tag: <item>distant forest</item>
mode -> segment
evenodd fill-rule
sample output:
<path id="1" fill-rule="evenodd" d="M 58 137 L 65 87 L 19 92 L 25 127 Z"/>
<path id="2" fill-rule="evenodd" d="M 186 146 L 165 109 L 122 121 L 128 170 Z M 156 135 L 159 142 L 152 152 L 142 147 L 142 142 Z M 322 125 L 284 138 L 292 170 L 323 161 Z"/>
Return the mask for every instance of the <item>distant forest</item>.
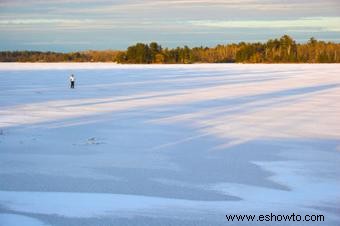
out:
<path id="1" fill-rule="evenodd" d="M 27 51 L 0 51 L 0 62 L 115 62 L 125 64 L 180 64 L 203 63 L 340 63 L 340 43 L 320 41 L 312 38 L 306 43 L 302 44 L 298 43 L 289 36 L 285 35 L 278 39 L 271 39 L 264 43 L 259 42 L 253 43 L 249 43 L 241 42 L 237 44 L 218 45 L 212 48 L 204 47 L 199 47 L 189 48 L 188 46 L 173 48 L 174 49 L 164 48 L 156 42 L 148 44 L 138 43 L 130 47 L 125 51 L 106 50 L 104 51 L 89 51 L 66 53 L 49 52 Z"/>

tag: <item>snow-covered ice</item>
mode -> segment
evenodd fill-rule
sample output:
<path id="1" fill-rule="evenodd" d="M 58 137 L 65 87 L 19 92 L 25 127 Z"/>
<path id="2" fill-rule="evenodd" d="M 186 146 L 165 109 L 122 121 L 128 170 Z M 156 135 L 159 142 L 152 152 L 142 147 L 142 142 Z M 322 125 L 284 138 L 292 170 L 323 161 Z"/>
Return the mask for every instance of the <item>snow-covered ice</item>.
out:
<path id="1" fill-rule="evenodd" d="M 340 221 L 339 213 L 340 105 L 340 64 L 284 64 L 280 65 L 214 64 L 180 65 L 126 65 L 91 63 L 57 63 L 53 64 L 1 63 L 0 68 L 0 226 L 19 225 L 191 225 L 337 225 Z M 225 214 L 271 214 L 323 214 L 326 222 L 227 222 Z M 68 78 L 71 73 L 76 74 L 76 90 L 69 89 Z"/>

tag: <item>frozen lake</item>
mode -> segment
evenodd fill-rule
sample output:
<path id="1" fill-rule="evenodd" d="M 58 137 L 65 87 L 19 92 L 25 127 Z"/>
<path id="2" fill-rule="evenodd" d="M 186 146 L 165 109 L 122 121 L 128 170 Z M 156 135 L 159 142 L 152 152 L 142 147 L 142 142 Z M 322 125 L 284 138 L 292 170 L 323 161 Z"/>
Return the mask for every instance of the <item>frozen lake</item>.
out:
<path id="1" fill-rule="evenodd" d="M 340 207 L 340 64 L 309 65 L 303 64 L 268 65 L 217 64 L 203 65 L 161 65 L 69 64 L 35 64 L 1 63 L 0 68 L 0 226 L 23 225 L 27 226 L 54 225 L 58 226 L 103 225 L 215 225 L 338 225 Z M 225 214 L 272 214 L 324 215 L 326 222 L 227 222 Z M 69 89 L 68 78 L 72 72 L 76 77 L 76 90 Z"/>

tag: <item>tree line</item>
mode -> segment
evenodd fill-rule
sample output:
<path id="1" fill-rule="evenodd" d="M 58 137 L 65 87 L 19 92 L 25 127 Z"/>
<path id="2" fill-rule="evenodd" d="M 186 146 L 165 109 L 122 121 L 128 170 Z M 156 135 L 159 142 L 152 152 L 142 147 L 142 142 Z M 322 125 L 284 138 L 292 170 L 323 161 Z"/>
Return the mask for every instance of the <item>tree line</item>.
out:
<path id="1" fill-rule="evenodd" d="M 115 62 L 118 54 L 121 52 L 119 51 L 110 50 L 100 51 L 94 51 L 90 51 L 78 52 L 65 53 L 51 52 L 29 51 L 0 51 L 0 62 Z"/>
<path id="2" fill-rule="evenodd" d="M 90 51 L 66 53 L 27 51 L 4 51 L 0 52 L 0 62 L 114 62 L 126 64 L 180 64 L 203 63 L 340 63 L 340 43 L 320 41 L 312 38 L 306 43 L 298 43 L 289 36 L 285 35 L 278 39 L 271 39 L 266 42 L 247 43 L 243 42 L 223 45 L 218 45 L 214 47 L 199 47 L 189 48 L 188 46 L 173 48 L 164 48 L 155 41 L 149 44 L 139 43 L 128 47 L 126 51 L 104 50 L 106 51 Z"/>

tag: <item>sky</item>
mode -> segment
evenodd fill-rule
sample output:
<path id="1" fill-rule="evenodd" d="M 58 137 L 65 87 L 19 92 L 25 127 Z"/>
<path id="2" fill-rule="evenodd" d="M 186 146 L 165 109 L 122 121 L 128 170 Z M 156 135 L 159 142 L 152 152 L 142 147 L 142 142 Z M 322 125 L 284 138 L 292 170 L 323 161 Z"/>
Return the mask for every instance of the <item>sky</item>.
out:
<path id="1" fill-rule="evenodd" d="M 147 43 L 155 41 L 165 47 L 173 47 L 187 45 L 191 47 L 196 46 L 209 46 L 244 41 L 248 42 L 265 41 L 271 38 L 278 38 L 286 33 L 299 42 L 305 42 L 311 37 L 328 41 L 340 42 L 340 0 L 0 0 L 0 51 L 11 50 L 33 50 L 66 52 L 93 49 L 101 50 L 108 49 L 125 49 L 130 45 L 140 42 Z"/>

